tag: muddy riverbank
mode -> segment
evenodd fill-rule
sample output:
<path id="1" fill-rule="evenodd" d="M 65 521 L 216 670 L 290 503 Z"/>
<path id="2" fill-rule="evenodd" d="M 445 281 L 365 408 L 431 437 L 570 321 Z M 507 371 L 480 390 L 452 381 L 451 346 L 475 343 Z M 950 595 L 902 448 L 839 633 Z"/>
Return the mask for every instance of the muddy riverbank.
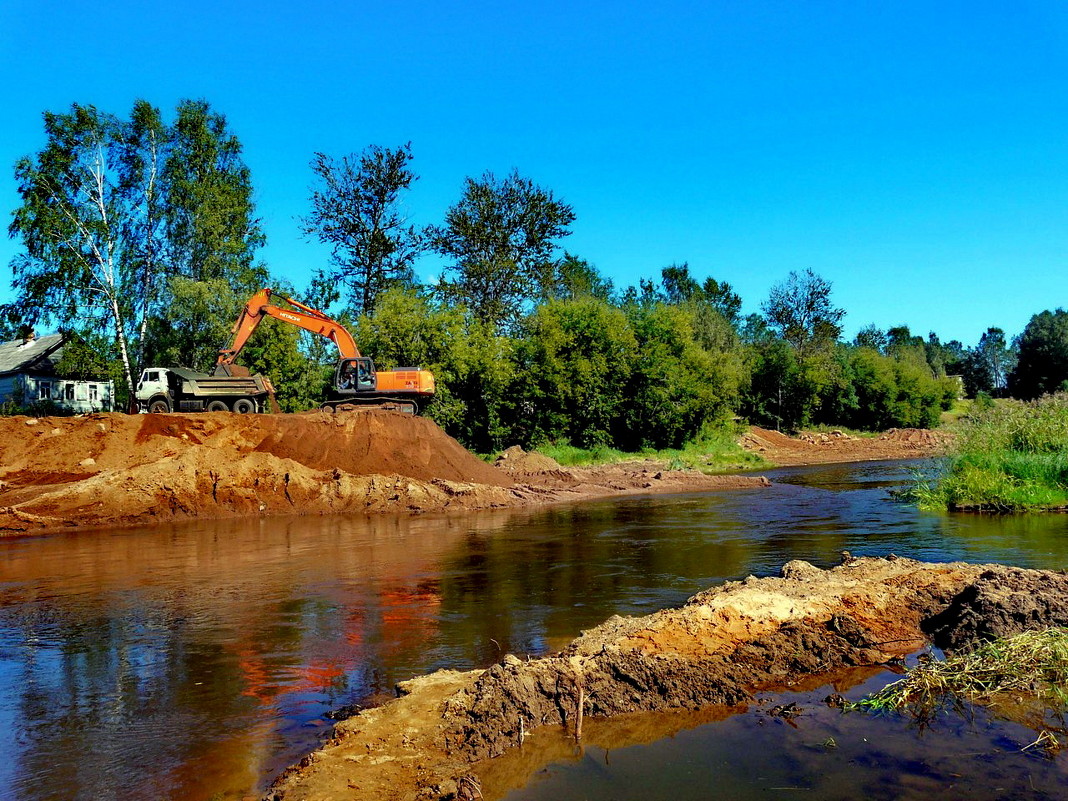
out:
<path id="1" fill-rule="evenodd" d="M 70 418 L 0 418 L 0 536 L 82 526 L 135 525 L 184 519 L 343 513 L 409 513 L 518 507 L 639 492 L 675 492 L 766 486 L 767 480 L 752 476 L 709 476 L 642 463 L 569 471 L 514 459 L 501 470 L 477 458 L 428 419 L 388 412 L 349 412 L 341 414 L 260 415 L 202 414 L 136 416 L 101 414 Z"/>
<path id="2" fill-rule="evenodd" d="M 694 596 L 685 606 L 635 618 L 614 618 L 584 633 L 557 655 L 528 661 L 512 654 L 487 670 L 465 672 L 443 671 L 399 685 L 400 698 L 338 724 L 333 741 L 285 773 L 265 797 L 272 799 L 341 799 L 357 792 L 378 799 L 463 798 L 462 792 L 494 774 L 499 756 L 519 754 L 526 739 L 578 735 L 586 717 L 599 721 L 646 711 L 723 709 L 750 701 L 752 693 L 768 686 L 786 687 L 827 671 L 885 664 L 930 642 L 945 648 L 959 648 L 981 636 L 1003 636 L 1034 628 L 1068 624 L 1068 577 L 1059 573 L 963 563 L 928 564 L 905 559 L 846 558 L 841 566 L 824 571 L 804 562 L 787 563 L 780 577 L 732 582 Z M 522 783 L 515 770 L 532 775 L 545 761 L 512 758 L 508 784 Z"/>
<path id="3" fill-rule="evenodd" d="M 586 468 L 563 468 L 545 457 L 510 450 L 495 466 L 478 459 L 428 419 L 386 412 L 350 412 L 342 414 L 258 415 L 207 414 L 145 415 L 100 414 L 69 418 L 0 417 L 0 536 L 78 527 L 125 526 L 189 519 L 344 513 L 411 513 L 522 507 L 638 493 L 669 493 L 767 486 L 767 479 L 752 475 L 710 476 L 694 471 L 673 471 L 653 460 Z M 796 439 L 754 428 L 741 441 L 775 463 L 786 464 L 879 459 L 913 458 L 937 452 L 942 440 L 929 432 L 891 432 L 877 439 L 816 435 Z"/>

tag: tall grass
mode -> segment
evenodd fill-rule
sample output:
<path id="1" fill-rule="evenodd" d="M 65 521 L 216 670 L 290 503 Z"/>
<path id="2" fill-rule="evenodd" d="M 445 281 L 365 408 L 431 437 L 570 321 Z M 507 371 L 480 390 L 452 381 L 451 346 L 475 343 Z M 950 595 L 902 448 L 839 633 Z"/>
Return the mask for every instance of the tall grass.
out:
<path id="1" fill-rule="evenodd" d="M 911 494 L 923 509 L 961 509 L 1004 512 L 1068 507 L 1068 393 L 1059 393 L 1033 402 L 1003 401 L 973 413 L 959 422 L 955 453 L 948 458 L 941 472 L 932 477 L 918 481 Z"/>
<path id="2" fill-rule="evenodd" d="M 588 449 L 577 448 L 565 442 L 548 443 L 537 447 L 536 451 L 552 458 L 563 466 L 572 466 L 615 463 L 639 459 L 651 459 L 665 463 L 669 469 L 694 469 L 708 473 L 765 468 L 769 464 L 757 454 L 745 450 L 738 443 L 738 438 L 745 428 L 734 423 L 706 424 L 697 437 L 677 449 L 647 450 L 636 453 L 627 453 L 605 446 Z"/>

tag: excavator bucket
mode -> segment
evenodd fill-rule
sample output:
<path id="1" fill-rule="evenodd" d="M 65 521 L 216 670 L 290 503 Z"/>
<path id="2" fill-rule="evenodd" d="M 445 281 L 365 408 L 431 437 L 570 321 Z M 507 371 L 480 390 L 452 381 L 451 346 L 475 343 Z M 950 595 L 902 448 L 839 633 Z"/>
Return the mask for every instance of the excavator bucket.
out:
<path id="1" fill-rule="evenodd" d="M 215 368 L 214 375 L 219 376 L 242 377 L 251 377 L 251 373 L 247 367 L 235 364 L 218 363 Z"/>

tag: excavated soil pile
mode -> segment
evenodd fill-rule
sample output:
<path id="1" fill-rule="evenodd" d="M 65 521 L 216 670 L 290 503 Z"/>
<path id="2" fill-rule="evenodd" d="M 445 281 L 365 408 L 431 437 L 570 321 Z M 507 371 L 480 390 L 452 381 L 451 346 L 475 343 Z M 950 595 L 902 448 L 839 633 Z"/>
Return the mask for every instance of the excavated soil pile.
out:
<path id="1" fill-rule="evenodd" d="M 1035 628 L 1068 624 L 1067 579 L 1061 574 L 959 563 L 927 564 L 892 557 L 888 559 L 857 559 L 825 572 L 804 562 L 788 563 L 779 578 L 749 579 L 700 593 L 682 607 L 639 618 L 614 618 L 581 636 L 560 654 L 530 661 L 511 656 L 485 671 L 439 673 L 399 685 L 403 697 L 337 725 L 334 740 L 282 776 L 266 797 L 270 799 L 338 799 L 361 795 L 381 799 L 453 798 L 499 770 L 495 757 L 513 758 L 516 748 L 532 737 L 516 760 L 524 774 L 510 773 L 509 784 L 520 784 L 552 758 L 552 747 L 540 752 L 536 743 L 553 741 L 562 725 L 575 734 L 586 716 L 603 719 L 638 711 L 689 709 L 745 703 L 753 691 L 772 686 L 791 686 L 814 675 L 852 666 L 880 665 L 922 646 L 931 631 L 943 642 L 965 647 L 975 639 L 1002 631 L 1000 620 L 1011 617 L 1014 627 Z M 504 789 L 486 785 L 486 798 L 499 797 Z M 1022 595 L 1034 599 L 1016 613 Z"/>
<path id="2" fill-rule="evenodd" d="M 840 431 L 824 432 L 801 432 L 794 438 L 776 431 L 752 427 L 739 440 L 739 444 L 746 449 L 759 454 L 770 462 L 781 465 L 788 465 L 917 458 L 943 454 L 949 441 L 949 435 L 944 432 L 921 429 L 892 429 L 876 437 L 854 437 Z"/>
<path id="3" fill-rule="evenodd" d="M 461 505 L 477 485 L 480 506 L 507 501 L 513 480 L 473 456 L 429 420 L 390 412 L 342 414 L 268 415 L 199 414 L 134 416 L 107 414 L 70 418 L 0 418 L 0 531 L 15 532 L 60 526 L 141 523 L 157 519 L 254 514 L 429 509 Z"/>
<path id="4" fill-rule="evenodd" d="M 935 644 L 947 651 L 964 650 L 979 642 L 1014 636 L 1024 632 L 1056 626 L 1068 627 L 1068 575 L 1014 568 L 1000 567 L 983 573 L 960 593 L 944 611 L 925 621 L 924 627 Z"/>
<path id="5" fill-rule="evenodd" d="M 263 415 L 205 414 L 141 415 L 104 414 L 62 418 L 0 417 L 0 535 L 76 526 L 128 525 L 183 518 L 350 512 L 414 512 L 530 505 L 629 492 L 691 491 L 767 484 L 765 479 L 749 477 L 711 477 L 686 472 L 670 473 L 623 467 L 606 468 L 598 472 L 564 471 L 554 461 L 540 462 L 528 454 L 516 461 L 526 466 L 513 474 L 480 461 L 428 419 L 384 411 L 357 411 L 338 414 Z"/>

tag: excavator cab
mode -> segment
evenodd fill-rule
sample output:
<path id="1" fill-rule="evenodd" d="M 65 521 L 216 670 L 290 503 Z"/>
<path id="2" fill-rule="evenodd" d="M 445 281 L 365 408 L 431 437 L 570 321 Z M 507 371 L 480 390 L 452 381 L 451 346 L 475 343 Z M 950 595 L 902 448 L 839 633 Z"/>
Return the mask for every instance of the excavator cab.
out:
<path id="1" fill-rule="evenodd" d="M 368 357 L 358 357 L 339 360 L 336 376 L 336 386 L 338 391 L 342 393 L 353 393 L 373 391 L 377 389 L 376 373 L 372 360 Z"/>

